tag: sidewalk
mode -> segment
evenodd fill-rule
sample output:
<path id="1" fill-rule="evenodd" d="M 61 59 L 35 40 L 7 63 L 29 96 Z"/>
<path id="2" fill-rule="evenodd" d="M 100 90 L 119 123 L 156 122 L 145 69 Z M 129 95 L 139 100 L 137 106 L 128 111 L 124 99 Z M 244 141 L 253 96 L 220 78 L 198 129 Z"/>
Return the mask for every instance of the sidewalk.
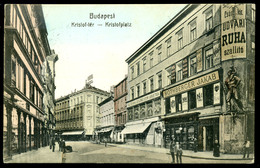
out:
<path id="1" fill-rule="evenodd" d="M 223 160 L 253 160 L 253 153 L 252 155 L 251 153 L 249 158 L 243 158 L 243 155 L 241 154 L 226 154 L 220 153 L 220 156 L 218 157 L 214 157 L 213 155 L 213 151 L 197 152 L 196 152 L 189 150 L 183 150 L 183 156 L 194 158 L 202 159 L 206 159 Z M 108 143 L 109 146 L 115 146 L 119 147 L 135 149 L 145 151 L 149 151 L 158 153 L 162 153 L 169 154 L 170 156 L 169 149 L 157 147 L 145 146 L 132 145 L 124 144 L 118 144 Z"/>
<path id="2" fill-rule="evenodd" d="M 59 151 L 58 146 L 56 143 L 55 151 L 53 153 L 49 146 L 43 147 L 42 147 L 37 150 L 28 151 L 24 153 L 18 154 L 13 155 L 11 160 L 5 161 L 3 162 L 6 163 L 43 163 L 61 163 L 62 159 L 61 157 L 62 153 Z"/>

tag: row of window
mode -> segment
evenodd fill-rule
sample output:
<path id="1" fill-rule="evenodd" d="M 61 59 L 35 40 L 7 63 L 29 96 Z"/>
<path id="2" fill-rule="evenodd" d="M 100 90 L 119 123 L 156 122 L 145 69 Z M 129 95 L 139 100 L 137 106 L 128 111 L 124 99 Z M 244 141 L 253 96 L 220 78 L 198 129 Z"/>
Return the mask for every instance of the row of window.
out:
<path id="1" fill-rule="evenodd" d="M 60 102 L 56 104 L 56 110 L 59 110 L 64 108 L 68 108 L 70 106 L 77 105 L 81 103 L 85 102 L 85 97 L 83 96 L 82 96 L 72 99 Z M 96 102 L 97 104 L 103 101 L 103 97 L 96 96 Z M 87 102 L 91 102 L 91 95 L 88 95 L 87 98 Z"/>
<path id="2" fill-rule="evenodd" d="M 153 116 L 160 114 L 161 114 L 161 100 L 159 97 L 158 99 L 144 103 L 140 105 L 135 106 L 127 109 L 128 113 L 128 121 L 139 119 L 140 119 Z"/>
<path id="3" fill-rule="evenodd" d="M 31 62 L 35 69 L 39 76 L 41 73 L 41 65 L 40 65 L 38 57 L 36 52 L 29 37 L 28 33 L 25 28 L 24 23 L 20 17 L 18 10 L 15 6 L 13 9 L 13 14 L 11 19 L 11 23 L 17 30 L 27 51 L 27 53 L 31 61 Z"/>
<path id="4" fill-rule="evenodd" d="M 27 68 L 25 66 L 22 61 L 21 61 L 13 55 L 12 54 L 11 69 L 11 74 L 12 82 L 16 87 L 19 90 L 27 97 L 32 101 L 32 103 L 36 105 L 37 107 L 42 108 L 43 106 L 43 94 L 40 90 L 36 83 L 28 72 Z"/>
<path id="5" fill-rule="evenodd" d="M 168 109 L 165 113 L 170 113 L 181 112 L 203 107 L 214 105 L 217 105 L 221 103 L 220 100 L 221 100 L 220 95 L 220 83 L 215 83 L 217 84 L 212 84 L 193 90 L 180 94 L 174 96 L 166 99 L 166 109 Z"/>
<path id="6" fill-rule="evenodd" d="M 192 54 L 173 64 L 166 68 L 165 71 L 167 73 L 163 73 L 164 70 L 162 71 L 157 72 L 155 76 L 154 75 L 144 80 L 140 83 L 130 88 L 130 99 L 138 98 L 140 96 L 147 94 L 148 92 L 152 92 L 156 89 L 161 89 L 161 88 L 166 86 L 180 81 L 187 78 L 187 77 L 192 76 L 200 72 L 200 71 L 209 69 L 219 64 L 220 64 L 220 58 L 216 58 L 220 55 L 217 54 L 213 55 L 213 44 L 211 44 L 201 49 L 200 49 Z M 218 43 L 214 44 L 215 45 Z"/>
<path id="7" fill-rule="evenodd" d="M 100 121 L 102 126 L 113 125 L 114 123 L 114 114 L 110 114 L 102 117 L 100 117 Z"/>
<path id="8" fill-rule="evenodd" d="M 62 120 L 64 120 L 77 117 L 82 117 L 83 113 L 83 107 L 81 106 L 82 107 L 77 107 L 77 109 L 75 108 L 72 110 L 68 110 L 64 111 L 56 112 L 56 116 L 55 116 L 57 120 L 57 121 Z"/>
<path id="9" fill-rule="evenodd" d="M 65 121 L 67 122 L 61 122 L 56 124 L 56 128 L 59 129 L 69 129 L 82 128 L 83 126 L 83 121 L 78 122 L 76 121 L 69 121 L 71 122 Z"/>
<path id="10" fill-rule="evenodd" d="M 119 84 L 118 86 L 114 88 L 114 97 L 116 98 L 122 95 L 127 92 L 127 88 L 126 83 L 128 82 L 125 81 L 121 83 L 120 82 L 120 86 Z"/>
<path id="11" fill-rule="evenodd" d="M 159 44 L 159 45 L 156 49 L 156 54 L 155 51 L 150 51 L 148 55 L 149 56 L 144 56 L 141 61 L 138 62 L 130 68 L 130 79 L 134 79 L 134 78 L 139 76 L 142 73 L 147 72 L 148 68 L 152 68 L 155 64 L 160 63 L 162 60 L 162 45 L 164 44 Z M 212 29 L 213 27 L 213 11 L 211 7 L 206 13 L 205 11 L 205 20 L 206 32 Z M 189 23 L 189 27 L 190 41 L 188 42 L 192 42 L 197 39 L 197 23 L 196 18 L 194 20 Z M 182 28 L 176 33 L 177 47 L 177 51 L 182 49 L 184 45 L 183 42 L 183 34 L 186 32 L 183 32 L 183 28 Z M 172 55 L 172 36 L 165 41 L 166 48 L 165 46 L 165 52 L 166 54 L 166 58 Z M 142 64 L 142 70 L 141 67 L 141 62 Z M 154 61 L 157 60 L 157 62 Z"/>
<path id="12" fill-rule="evenodd" d="M 126 122 L 126 114 L 120 114 L 115 117 L 115 121 L 117 125 L 125 124 Z"/>

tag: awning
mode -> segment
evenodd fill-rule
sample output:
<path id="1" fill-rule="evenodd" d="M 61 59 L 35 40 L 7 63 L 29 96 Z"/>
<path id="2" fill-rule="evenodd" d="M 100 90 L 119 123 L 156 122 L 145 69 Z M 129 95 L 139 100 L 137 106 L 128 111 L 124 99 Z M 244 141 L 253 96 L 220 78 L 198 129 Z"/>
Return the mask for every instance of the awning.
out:
<path id="1" fill-rule="evenodd" d="M 121 134 L 126 134 L 139 133 L 143 133 L 148 127 L 151 123 L 150 122 L 146 123 L 138 124 L 126 126 L 122 131 Z"/>
<path id="2" fill-rule="evenodd" d="M 83 134 L 84 131 L 75 131 L 73 132 L 65 132 L 61 134 L 63 135 L 79 135 Z"/>
<path id="3" fill-rule="evenodd" d="M 104 128 L 106 129 L 102 129 L 98 131 L 95 132 L 99 133 L 103 133 L 111 131 L 113 128 Z"/>

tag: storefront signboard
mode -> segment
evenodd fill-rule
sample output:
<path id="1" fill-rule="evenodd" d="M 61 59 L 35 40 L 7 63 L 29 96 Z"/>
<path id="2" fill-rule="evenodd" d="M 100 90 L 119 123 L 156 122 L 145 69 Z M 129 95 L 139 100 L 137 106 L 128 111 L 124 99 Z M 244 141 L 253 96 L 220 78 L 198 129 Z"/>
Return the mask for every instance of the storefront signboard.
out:
<path id="1" fill-rule="evenodd" d="M 246 4 L 225 4 L 221 5 L 221 22 L 222 20 L 221 29 L 221 51 L 222 61 L 229 60 L 229 59 L 246 58 L 246 20 L 245 16 L 246 10 Z"/>
<path id="2" fill-rule="evenodd" d="M 143 103 L 147 101 L 152 100 L 155 98 L 160 97 L 160 91 L 159 91 L 152 93 L 148 95 L 132 101 L 127 103 L 127 107 L 131 107 L 141 103 Z"/>
<path id="3" fill-rule="evenodd" d="M 179 85 L 163 91 L 163 97 L 165 98 L 176 95 L 182 92 L 183 92 L 200 87 L 204 86 L 205 85 L 209 84 L 213 82 L 219 81 L 219 75 L 218 71 L 215 71 L 213 72 L 198 78 L 192 80 Z"/>

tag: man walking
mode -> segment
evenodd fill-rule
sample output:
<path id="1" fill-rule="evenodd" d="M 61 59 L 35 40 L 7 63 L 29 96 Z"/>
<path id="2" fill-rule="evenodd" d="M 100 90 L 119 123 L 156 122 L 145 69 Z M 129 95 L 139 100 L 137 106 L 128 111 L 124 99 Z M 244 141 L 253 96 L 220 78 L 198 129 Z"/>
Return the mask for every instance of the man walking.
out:
<path id="1" fill-rule="evenodd" d="M 176 155 L 177 163 L 182 163 L 182 151 L 181 144 L 180 146 L 178 142 L 176 142 Z"/>
<path id="2" fill-rule="evenodd" d="M 53 138 L 52 141 L 52 150 L 54 153 L 55 149 L 55 138 Z"/>
<path id="3" fill-rule="evenodd" d="M 250 142 L 248 138 L 246 139 L 248 140 L 244 142 L 244 148 L 243 146 L 244 150 L 243 158 L 245 158 L 245 157 L 247 153 L 247 158 L 249 158 L 250 146 Z"/>
<path id="4" fill-rule="evenodd" d="M 170 151 L 172 158 L 172 163 L 175 163 L 175 146 L 174 141 L 175 140 L 171 139 L 170 147 Z"/>

